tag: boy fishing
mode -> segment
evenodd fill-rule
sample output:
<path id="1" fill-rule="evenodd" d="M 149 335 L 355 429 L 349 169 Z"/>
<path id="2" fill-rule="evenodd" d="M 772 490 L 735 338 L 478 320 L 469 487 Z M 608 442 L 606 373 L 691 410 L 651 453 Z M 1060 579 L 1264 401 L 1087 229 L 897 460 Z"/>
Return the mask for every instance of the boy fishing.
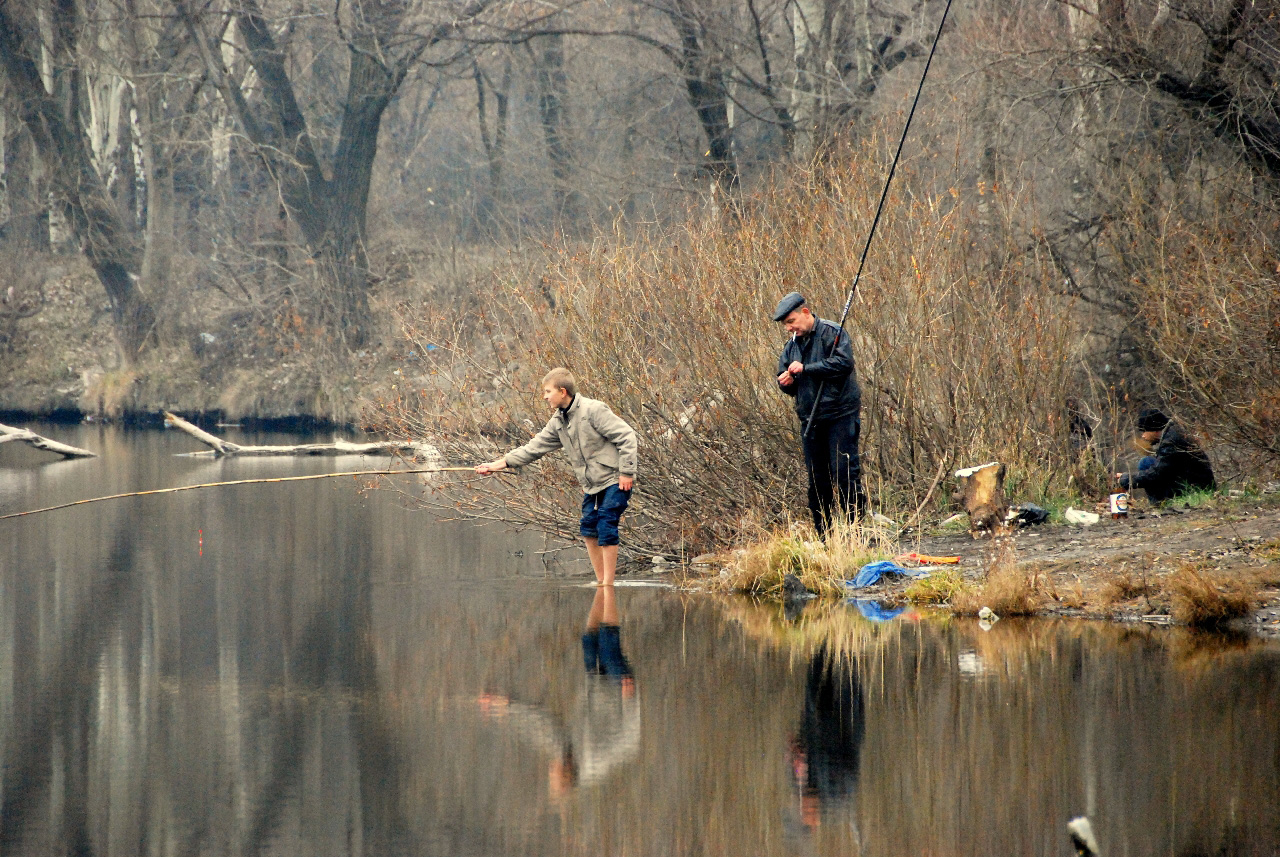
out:
<path id="1" fill-rule="evenodd" d="M 575 378 L 568 369 L 559 367 L 549 371 L 542 381 L 542 396 L 554 411 L 545 427 L 526 444 L 493 461 L 477 465 L 475 471 L 483 474 L 528 464 L 558 449 L 563 449 L 584 491 L 580 529 L 598 585 L 613 586 L 615 578 L 619 539 L 618 524 L 628 505 L 637 469 L 637 437 L 633 428 L 615 414 L 605 403 L 577 394 Z"/>

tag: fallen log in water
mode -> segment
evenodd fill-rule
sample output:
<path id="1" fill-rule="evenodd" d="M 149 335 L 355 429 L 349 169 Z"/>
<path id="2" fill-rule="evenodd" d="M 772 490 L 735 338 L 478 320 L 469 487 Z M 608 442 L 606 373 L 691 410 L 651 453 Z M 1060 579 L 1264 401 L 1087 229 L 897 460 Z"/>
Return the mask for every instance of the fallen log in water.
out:
<path id="1" fill-rule="evenodd" d="M 339 440 L 326 444 L 305 444 L 274 446 L 240 445 L 212 435 L 171 412 L 165 412 L 165 423 L 184 432 L 212 448 L 208 451 L 187 454 L 193 456 L 315 456 L 364 455 L 401 456 L 440 465 L 442 458 L 436 447 L 426 443 L 389 441 L 364 443 L 355 443 Z"/>
<path id="2" fill-rule="evenodd" d="M 71 458 L 96 457 L 96 453 L 61 443 L 34 433 L 26 429 L 20 429 L 0 424 L 0 443 L 15 441 L 24 442 L 36 448 Z"/>

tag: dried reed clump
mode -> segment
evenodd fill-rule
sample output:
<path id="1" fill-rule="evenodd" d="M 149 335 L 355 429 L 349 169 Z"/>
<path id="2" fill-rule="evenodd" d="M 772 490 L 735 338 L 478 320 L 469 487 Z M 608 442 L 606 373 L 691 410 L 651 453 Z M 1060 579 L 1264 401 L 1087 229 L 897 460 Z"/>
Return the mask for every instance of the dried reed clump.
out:
<path id="1" fill-rule="evenodd" d="M 828 533 L 825 540 L 818 539 L 811 530 L 765 537 L 748 545 L 738 553 L 736 561 L 722 572 L 715 582 L 717 588 L 772 597 L 780 596 L 786 575 L 795 574 L 810 591 L 823 596 L 844 595 L 844 582 L 854 576 L 864 564 L 892 556 L 897 547 L 893 536 L 878 526 L 853 522 L 837 522 Z"/>
<path id="2" fill-rule="evenodd" d="M 1256 574 L 1258 583 L 1264 586 L 1275 587 L 1280 586 L 1280 563 L 1275 563 L 1258 570 Z"/>
<path id="3" fill-rule="evenodd" d="M 986 569 L 983 581 L 979 586 L 959 591 L 951 604 L 959 615 L 975 615 L 985 606 L 1001 616 L 1033 615 L 1040 605 L 1041 600 L 1035 572 L 1019 565 L 1012 539 L 1005 535 L 999 535 L 993 538 L 985 557 Z"/>
<path id="4" fill-rule="evenodd" d="M 1137 574 L 1127 569 L 1120 569 L 1104 578 L 1100 588 L 1100 592 L 1105 604 L 1113 604 L 1153 594 L 1155 589 L 1145 576 Z"/>
<path id="5" fill-rule="evenodd" d="M 1251 612 L 1257 605 L 1256 581 L 1246 576 L 1204 569 L 1187 562 L 1168 578 L 1166 585 L 1173 602 L 1172 615 L 1175 620 L 1196 627 L 1217 627 Z"/>

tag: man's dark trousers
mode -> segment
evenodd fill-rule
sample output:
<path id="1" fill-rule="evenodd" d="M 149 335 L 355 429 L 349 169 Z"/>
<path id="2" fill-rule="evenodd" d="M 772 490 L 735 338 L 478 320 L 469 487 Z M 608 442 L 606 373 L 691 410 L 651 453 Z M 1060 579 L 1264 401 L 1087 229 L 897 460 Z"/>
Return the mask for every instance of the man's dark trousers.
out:
<path id="1" fill-rule="evenodd" d="M 846 416 L 824 421 L 815 420 L 807 436 L 802 437 L 802 445 L 809 478 L 808 501 L 815 528 L 820 536 L 824 536 L 835 516 L 841 514 L 849 520 L 866 513 L 867 502 L 862 483 L 859 454 L 860 422 L 859 414 L 855 413 Z"/>

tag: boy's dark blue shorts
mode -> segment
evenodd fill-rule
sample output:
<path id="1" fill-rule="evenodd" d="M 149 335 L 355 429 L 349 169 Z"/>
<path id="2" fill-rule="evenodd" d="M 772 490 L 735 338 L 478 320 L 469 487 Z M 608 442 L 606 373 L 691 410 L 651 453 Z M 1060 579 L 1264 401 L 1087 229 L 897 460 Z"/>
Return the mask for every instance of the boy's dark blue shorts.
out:
<path id="1" fill-rule="evenodd" d="M 631 492 L 621 490 L 615 483 L 597 494 L 584 494 L 580 527 L 580 532 L 583 537 L 595 537 L 600 546 L 619 545 L 618 524 L 628 505 Z"/>

